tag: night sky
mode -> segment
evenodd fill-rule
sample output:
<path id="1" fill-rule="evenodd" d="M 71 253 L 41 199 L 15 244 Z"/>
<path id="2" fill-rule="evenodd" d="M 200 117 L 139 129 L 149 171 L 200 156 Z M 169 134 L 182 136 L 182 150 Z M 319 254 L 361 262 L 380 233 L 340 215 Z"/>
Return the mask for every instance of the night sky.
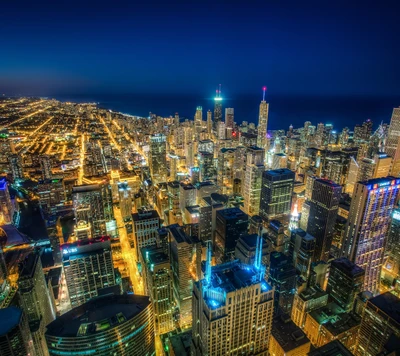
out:
<path id="1" fill-rule="evenodd" d="M 398 17 L 400 6 L 399 1 L 305 1 L 246 1 L 239 5 L 239 1 L 115 1 L 106 2 L 62 1 L 3 1 L 0 10 L 0 92 L 10 94 L 52 95 L 58 93 L 90 93 L 203 94 L 213 92 L 219 82 L 233 95 L 260 93 L 261 86 L 267 85 L 269 92 L 294 95 L 360 95 L 389 96 L 400 95 L 400 29 Z"/>

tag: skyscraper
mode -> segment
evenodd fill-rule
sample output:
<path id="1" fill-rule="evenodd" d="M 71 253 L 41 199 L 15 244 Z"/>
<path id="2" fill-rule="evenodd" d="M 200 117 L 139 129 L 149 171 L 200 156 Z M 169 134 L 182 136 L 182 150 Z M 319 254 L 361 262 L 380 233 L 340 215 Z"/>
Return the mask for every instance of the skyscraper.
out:
<path id="1" fill-rule="evenodd" d="M 200 106 L 199 105 L 196 109 L 195 118 L 194 116 L 195 133 L 198 138 L 202 129 L 203 119 L 202 107 Z"/>
<path id="2" fill-rule="evenodd" d="M 391 340 L 394 345 L 400 345 L 400 299 L 389 292 L 387 292 L 368 300 L 362 316 L 362 320 L 359 332 L 357 347 L 355 353 L 356 356 L 374 356 L 380 354 L 384 349 L 386 343 Z"/>
<path id="3" fill-rule="evenodd" d="M 166 136 L 162 134 L 151 135 L 150 140 L 149 165 L 151 176 L 154 184 L 165 182 L 167 181 L 167 176 L 166 153 Z"/>
<path id="4" fill-rule="evenodd" d="M 131 220 L 132 218 L 132 198 L 131 189 L 128 184 L 127 182 L 119 182 L 118 184 L 119 200 L 119 204 L 121 212 L 122 217 L 125 221 L 127 220 Z"/>
<path id="5" fill-rule="evenodd" d="M 212 131 L 213 122 L 212 119 L 212 113 L 209 109 L 207 112 L 207 128 L 208 138 L 211 139 Z"/>
<path id="6" fill-rule="evenodd" d="M 273 291 L 271 287 L 264 279 L 264 268 L 261 262 L 262 247 L 258 246 L 263 242 L 259 241 L 254 265 L 248 265 L 235 261 L 211 267 L 211 248 L 209 243 L 207 251 L 207 257 L 205 271 L 205 279 L 195 282 L 193 292 L 193 319 L 191 355 L 213 355 L 230 353 L 264 355 L 268 353 L 269 342 L 272 324 L 273 306 Z"/>
<path id="7" fill-rule="evenodd" d="M 389 128 L 388 138 L 386 144 L 386 153 L 393 158 L 393 164 L 392 166 L 391 175 L 396 177 L 400 175 L 400 107 L 398 108 L 394 108 L 393 111 Z"/>
<path id="8" fill-rule="evenodd" d="M 50 356 L 69 355 L 127 355 L 138 356 L 155 354 L 154 318 L 152 305 L 147 296 L 133 295 L 115 295 L 109 294 L 91 300 L 81 305 L 64 314 L 48 325 L 46 333 L 46 339 Z"/>
<path id="9" fill-rule="evenodd" d="M 76 307 L 85 303 L 92 298 L 98 296 L 99 290 L 116 285 L 116 281 L 114 273 L 114 269 L 112 259 L 112 253 L 110 239 L 105 237 L 77 241 L 76 243 L 65 244 L 61 246 L 63 254 L 63 268 L 71 304 L 72 307 Z"/>
<path id="10" fill-rule="evenodd" d="M 158 235 L 158 230 L 160 227 L 160 218 L 156 210 L 150 210 L 143 208 L 132 215 L 133 223 L 133 228 L 135 248 L 139 258 L 140 249 L 146 246 L 151 246 L 156 244 L 156 239 Z"/>
<path id="11" fill-rule="evenodd" d="M 390 224 L 390 218 L 398 198 L 400 189 L 400 180 L 392 177 L 374 179 L 364 182 L 359 182 L 356 184 L 351 204 L 349 216 L 345 231 L 345 236 L 341 254 L 365 270 L 365 277 L 363 289 L 374 293 L 378 291 L 380 277 L 388 231 Z"/>
<path id="12" fill-rule="evenodd" d="M 364 270 L 350 261 L 346 258 L 339 258 L 331 262 L 329 277 L 327 287 L 327 291 L 337 304 L 347 312 L 350 312 L 353 308 L 354 300 L 359 293 L 363 291 L 364 279 L 365 274 Z"/>
<path id="13" fill-rule="evenodd" d="M 55 319 L 55 306 L 52 300 L 45 280 L 40 257 L 39 252 L 31 252 L 20 265 L 18 284 L 18 290 L 21 306 L 27 318 L 29 326 L 33 339 L 33 343 L 35 350 L 35 354 L 39 356 L 46 355 L 46 345 L 44 337 L 45 329 L 46 325 Z"/>
<path id="14" fill-rule="evenodd" d="M 266 221 L 281 217 L 290 214 L 295 175 L 294 172 L 288 169 L 279 169 L 277 170 L 269 170 L 264 172 L 262 176 L 262 181 L 260 205 L 260 216 Z"/>
<path id="15" fill-rule="evenodd" d="M 229 129 L 233 130 L 234 126 L 234 108 L 226 108 L 225 111 L 225 126 L 227 130 Z M 230 138 L 229 136 L 228 138 Z"/>
<path id="16" fill-rule="evenodd" d="M 214 131 L 218 132 L 219 125 L 222 121 L 222 104 L 221 89 L 221 85 L 220 85 L 216 92 L 216 95 L 214 99 Z"/>
<path id="17" fill-rule="evenodd" d="M 252 146 L 247 148 L 246 163 L 246 167 L 244 181 L 243 198 L 244 196 L 244 210 L 247 214 L 251 216 L 259 214 L 260 202 L 262 180 L 262 176 L 264 169 L 264 157 L 265 153 L 264 149 L 260 148 L 256 146 Z"/>
<path id="18" fill-rule="evenodd" d="M 3 179 L 0 179 L 0 225 L 6 224 L 10 224 L 12 222 L 13 214 L 13 208 L 10 197 L 7 180 L 5 178 L 1 178 Z"/>
<path id="19" fill-rule="evenodd" d="M 268 118 L 269 104 L 265 101 L 265 97 L 266 87 L 263 87 L 263 99 L 260 104 L 259 111 L 259 117 L 257 130 L 257 146 L 265 150 L 264 153 L 268 149 L 267 144 L 267 132 Z"/>
<path id="20" fill-rule="evenodd" d="M 22 310 L 14 306 L 0 309 L 0 356 L 15 356 L 19 355 L 23 356 L 28 355 L 36 355 L 34 350 L 32 338 L 27 319 Z"/>
<path id="21" fill-rule="evenodd" d="M 306 231 L 316 239 L 315 244 L 314 261 L 328 261 L 329 253 L 331 247 L 341 194 L 342 187 L 334 182 L 322 179 L 315 179 L 311 178 L 313 181 L 311 197 L 303 206 L 303 209 L 309 209 L 309 214 Z"/>

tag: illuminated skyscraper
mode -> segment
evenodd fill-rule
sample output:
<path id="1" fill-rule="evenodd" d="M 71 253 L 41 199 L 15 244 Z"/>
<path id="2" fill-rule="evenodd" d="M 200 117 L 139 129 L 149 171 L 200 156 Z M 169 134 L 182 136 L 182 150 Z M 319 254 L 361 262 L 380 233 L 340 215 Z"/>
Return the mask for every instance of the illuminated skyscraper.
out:
<path id="1" fill-rule="evenodd" d="M 394 108 L 393 111 L 389 128 L 388 138 L 386 144 L 386 153 L 393 158 L 393 164 L 392 166 L 391 175 L 396 177 L 400 175 L 400 107 L 398 108 Z"/>
<path id="2" fill-rule="evenodd" d="M 358 182 L 355 187 L 351 204 L 349 216 L 345 231 L 345 236 L 341 254 L 365 270 L 364 290 L 374 293 L 378 292 L 380 277 L 388 231 L 390 224 L 392 212 L 399 196 L 400 186 L 400 180 L 393 177 L 373 179 L 365 182 Z"/>
<path id="3" fill-rule="evenodd" d="M 91 300 L 64 314 L 47 326 L 46 339 L 50 356 L 71 355 L 129 355 L 133 356 L 154 355 L 155 351 L 154 318 L 152 305 L 147 296 L 133 295 L 115 295 L 109 294 Z"/>
<path id="4" fill-rule="evenodd" d="M 112 259 L 112 252 L 109 238 L 104 237 L 85 240 L 81 240 L 75 243 L 61 245 L 63 256 L 63 269 L 65 274 L 68 291 L 72 308 L 86 303 L 91 298 L 98 296 L 100 289 L 110 287 L 116 284 Z"/>
<path id="5" fill-rule="evenodd" d="M 193 319 L 191 355 L 223 355 L 227 354 L 264 355 L 268 354 L 268 349 L 272 323 L 273 307 L 273 291 L 271 287 L 264 279 L 265 268 L 262 264 L 262 239 L 258 238 L 256 258 L 254 265 L 247 265 L 237 261 L 231 262 L 211 267 L 211 245 L 208 246 L 204 280 L 195 282 L 193 293 Z"/>
<path id="6" fill-rule="evenodd" d="M 212 119 L 212 113 L 209 109 L 207 112 L 207 128 L 208 138 L 211 139 L 212 131 L 213 122 Z"/>
<path id="7" fill-rule="evenodd" d="M 316 239 L 315 244 L 314 261 L 328 261 L 329 254 L 332 243 L 341 194 L 342 187 L 329 180 L 311 178 L 313 183 L 312 186 L 311 197 L 303 206 L 304 209 L 309 211 L 307 226 L 305 230 Z"/>
<path id="8" fill-rule="evenodd" d="M 260 104 L 259 113 L 258 127 L 256 128 L 258 129 L 257 134 L 257 146 L 265 150 L 267 150 L 268 149 L 267 144 L 267 133 L 268 117 L 269 105 L 265 100 L 266 87 L 263 87 L 263 99 Z"/>
<path id="9" fill-rule="evenodd" d="M 162 134 L 151 135 L 150 140 L 149 165 L 152 178 L 154 184 L 165 182 L 167 181 L 167 176 L 166 153 L 166 136 Z"/>
<path id="10" fill-rule="evenodd" d="M 9 193 L 7 180 L 5 178 L 1 178 L 3 179 L 0 179 L 0 225 L 6 224 L 10 224 L 12 222 L 13 214 L 13 208 L 10 197 Z"/>
<path id="11" fill-rule="evenodd" d="M 156 210 L 150 210 L 142 208 L 132 215 L 133 222 L 134 242 L 136 251 L 139 258 L 140 249 L 147 246 L 151 246 L 156 244 L 156 239 L 158 235 L 158 230 L 160 227 L 160 218 Z"/>
<path id="12" fill-rule="evenodd" d="M 227 130 L 230 129 L 232 130 L 234 127 L 234 108 L 226 108 L 225 111 L 225 126 Z M 230 138 L 229 136 L 228 138 Z"/>
<path id="13" fill-rule="evenodd" d="M 31 334 L 26 316 L 21 309 L 14 306 L 11 307 L 0 309 L 0 356 L 23 356 L 27 355 L 34 356 L 36 355 L 34 348 Z"/>
<path id="14" fill-rule="evenodd" d="M 218 131 L 218 130 L 220 122 L 222 122 L 222 104 L 221 89 L 221 85 L 219 85 L 219 90 L 216 91 L 216 95 L 214 99 L 215 104 L 214 105 L 214 129 L 217 133 Z"/>
<path id="15" fill-rule="evenodd" d="M 45 356 L 47 347 L 44 337 L 45 329 L 46 325 L 55 319 L 56 314 L 54 305 L 47 287 L 43 271 L 39 253 L 31 252 L 20 265 L 18 284 L 18 291 L 21 306 L 27 318 L 29 326 L 33 339 L 33 343 L 36 356 Z"/>
<path id="16" fill-rule="evenodd" d="M 247 148 L 246 164 L 246 168 L 244 180 L 244 187 L 243 191 L 244 203 L 244 210 L 247 214 L 251 216 L 259 214 L 260 205 L 260 201 L 262 181 L 262 176 L 265 168 L 264 165 L 264 157 L 265 153 L 264 149 L 260 148 L 256 146 L 252 146 Z"/>
<path id="17" fill-rule="evenodd" d="M 194 119 L 195 131 L 198 138 L 202 129 L 203 120 L 202 107 L 200 106 L 199 105 L 196 109 L 196 111 Z"/>
<path id="18" fill-rule="evenodd" d="M 121 212 L 122 217 L 125 221 L 127 220 L 131 220 L 132 218 L 132 198 L 131 189 L 128 184 L 127 182 L 119 182 L 118 184 L 119 198 L 119 204 Z"/>

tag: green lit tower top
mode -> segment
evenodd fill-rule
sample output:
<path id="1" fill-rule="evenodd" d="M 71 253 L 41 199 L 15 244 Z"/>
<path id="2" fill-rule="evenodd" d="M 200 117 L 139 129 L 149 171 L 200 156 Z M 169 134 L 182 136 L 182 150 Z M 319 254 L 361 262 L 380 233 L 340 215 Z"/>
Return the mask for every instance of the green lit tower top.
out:
<path id="1" fill-rule="evenodd" d="M 222 121 L 222 105 L 221 88 L 221 84 L 219 84 L 219 89 L 216 90 L 216 95 L 214 99 L 215 104 L 214 105 L 214 129 L 217 130 L 218 130 L 219 123 Z"/>

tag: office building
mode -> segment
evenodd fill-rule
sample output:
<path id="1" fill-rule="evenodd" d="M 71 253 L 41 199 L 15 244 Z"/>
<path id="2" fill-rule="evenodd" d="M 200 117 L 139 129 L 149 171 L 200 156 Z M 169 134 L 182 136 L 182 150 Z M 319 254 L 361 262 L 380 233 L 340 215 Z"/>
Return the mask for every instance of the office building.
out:
<path id="1" fill-rule="evenodd" d="M 268 281 L 275 291 L 274 302 L 274 315 L 280 315 L 283 313 L 291 314 L 296 286 L 297 277 L 296 270 L 290 258 L 282 253 L 278 252 L 272 252 L 270 255 L 270 263 L 268 273 Z"/>
<path id="2" fill-rule="evenodd" d="M 385 263 L 382 271 L 382 275 L 381 279 L 393 286 L 396 292 L 400 292 L 400 208 L 395 208 L 392 215 L 392 220 L 390 226 L 387 239 L 387 244 L 385 250 Z"/>
<path id="3" fill-rule="evenodd" d="M 111 245 L 109 237 L 101 237 L 85 240 L 80 240 L 75 243 L 65 244 L 61 246 L 63 254 L 63 267 L 71 305 L 73 308 L 81 305 L 85 303 L 89 300 L 99 295 L 99 290 L 116 285 L 116 280 L 113 266 Z"/>
<path id="4" fill-rule="evenodd" d="M 267 145 L 268 141 L 267 135 L 268 117 L 269 105 L 265 100 L 266 87 L 263 87 L 263 99 L 260 104 L 259 111 L 259 116 L 257 130 L 257 146 L 265 150 L 265 153 L 268 149 Z"/>
<path id="5" fill-rule="evenodd" d="M 389 176 L 390 174 L 393 159 L 388 154 L 380 152 L 378 152 L 378 153 L 374 155 L 375 167 L 373 178 L 380 178 Z"/>
<path id="6" fill-rule="evenodd" d="M 9 156 L 8 159 L 9 164 L 11 173 L 14 181 L 20 180 L 24 178 L 24 174 L 21 156 L 17 154 L 14 153 Z"/>
<path id="7" fill-rule="evenodd" d="M 315 238 L 303 230 L 299 228 L 293 230 L 290 232 L 289 255 L 292 259 L 294 267 L 295 266 L 298 273 L 303 279 L 305 281 L 307 281 L 310 274 L 311 266 L 315 250 Z"/>
<path id="8" fill-rule="evenodd" d="M 259 238 L 259 234 L 255 234 L 245 235 L 239 238 L 236 245 L 235 250 L 235 258 L 240 260 L 242 263 L 249 264 L 254 264 L 256 255 L 257 247 L 257 242 Z M 262 261 L 264 265 L 269 265 L 269 254 L 268 245 L 262 235 L 260 235 L 262 240 Z"/>
<path id="9" fill-rule="evenodd" d="M 199 137 L 202 127 L 203 119 L 202 121 L 203 116 L 202 111 L 202 107 L 200 106 L 199 105 L 196 109 L 195 118 L 194 116 L 194 121 L 196 136 Z"/>
<path id="10" fill-rule="evenodd" d="M 185 208 L 187 207 L 196 205 L 197 201 L 197 193 L 196 189 L 194 185 L 189 183 L 182 183 L 180 184 L 179 193 L 179 206 L 181 210 L 181 212 L 184 212 Z"/>
<path id="11" fill-rule="evenodd" d="M 229 208 L 216 211 L 216 222 L 214 242 L 214 249 L 216 261 L 219 263 L 225 262 L 233 259 L 236 244 L 240 237 L 245 236 L 248 232 L 249 218 L 247 214 L 246 214 L 238 208 Z"/>
<path id="12" fill-rule="evenodd" d="M 7 180 L 5 178 L 1 178 L 3 179 L 0 179 L 0 225 L 8 224 L 12 223 L 13 217 L 13 213 L 14 211 L 9 192 Z"/>
<path id="13" fill-rule="evenodd" d="M 66 201 L 66 190 L 63 179 L 56 178 L 43 180 L 38 181 L 37 188 L 37 194 L 39 198 L 39 202 L 42 209 L 46 214 L 50 215 L 55 214 L 60 210 L 61 210 L 63 205 Z"/>
<path id="14" fill-rule="evenodd" d="M 341 342 L 337 340 L 334 340 L 320 347 L 316 348 L 307 355 L 309 356 L 353 356 L 353 353 L 348 350 Z"/>
<path id="15" fill-rule="evenodd" d="M 152 303 L 155 323 L 155 331 L 158 336 L 171 331 L 175 328 L 173 317 L 176 311 L 176 307 L 173 290 L 173 276 L 169 257 L 162 248 L 147 247 L 142 249 L 141 248 L 142 268 L 142 275 L 144 279 L 145 293 L 149 295 Z"/>
<path id="16" fill-rule="evenodd" d="M 388 137 L 386 143 L 386 152 L 389 156 L 393 158 L 391 173 L 392 176 L 397 177 L 400 175 L 400 107 L 398 108 L 394 108 L 393 111 L 389 128 Z"/>
<path id="17" fill-rule="evenodd" d="M 374 356 L 380 354 L 384 349 L 385 345 L 391 338 L 395 344 L 399 345 L 400 335 L 400 299 L 389 292 L 387 292 L 368 300 L 362 316 L 362 320 L 359 332 L 359 336 L 355 353 L 356 356 Z"/>
<path id="18" fill-rule="evenodd" d="M 252 147 L 248 147 L 246 157 L 246 167 L 244 179 L 243 195 L 244 201 L 244 205 L 243 209 L 247 214 L 251 216 L 255 215 L 259 215 L 260 201 L 262 180 L 262 176 L 265 168 L 264 165 L 264 157 L 265 153 L 264 149 L 254 146 L 250 146 Z"/>
<path id="19" fill-rule="evenodd" d="M 194 283 L 193 294 L 193 309 L 192 344 L 191 355 L 213 355 L 230 353 L 264 355 L 268 353 L 269 343 L 272 324 L 273 306 L 273 291 L 271 287 L 264 279 L 265 268 L 261 261 L 262 248 L 260 246 L 261 240 L 259 240 L 254 266 L 242 264 L 238 261 L 230 262 L 211 267 L 211 245 L 208 245 L 204 279 Z"/>
<path id="20" fill-rule="evenodd" d="M 207 112 L 207 129 L 208 137 L 211 138 L 212 132 L 213 123 L 212 118 L 212 113 L 209 109 Z"/>
<path id="21" fill-rule="evenodd" d="M 132 214 L 133 226 L 133 232 L 135 248 L 139 258 L 140 251 L 143 247 L 155 245 L 158 234 L 158 230 L 161 225 L 160 218 L 156 210 L 149 210 L 144 208 L 140 208 L 137 213 Z"/>
<path id="22" fill-rule="evenodd" d="M 303 206 L 303 210 L 309 210 L 306 230 L 311 236 L 315 237 L 315 244 L 314 261 L 328 261 L 330 249 L 331 247 L 334 233 L 334 229 L 338 212 L 339 205 L 342 189 L 343 188 L 339 185 L 329 180 L 309 178 L 312 179 L 312 188 L 311 197 Z"/>
<path id="23" fill-rule="evenodd" d="M 214 99 L 214 121 L 213 123 L 214 127 L 214 131 L 218 132 L 219 125 L 222 121 L 222 104 L 221 89 L 219 86 L 219 90 L 216 91 L 216 95 Z"/>
<path id="24" fill-rule="evenodd" d="M 267 221 L 289 215 L 291 210 L 291 205 L 294 183 L 295 173 L 288 169 L 281 169 L 277 170 L 269 170 L 264 172 L 262 176 L 262 183 L 260 205 L 260 216 Z"/>
<path id="25" fill-rule="evenodd" d="M 149 163 L 150 171 L 153 183 L 154 184 L 162 183 L 167 181 L 167 175 L 166 152 L 166 136 L 162 134 L 158 134 L 150 136 L 150 142 Z"/>
<path id="26" fill-rule="evenodd" d="M 271 169 L 273 170 L 282 169 L 286 169 L 287 167 L 287 156 L 283 153 L 275 153 L 272 158 L 272 162 Z"/>
<path id="27" fill-rule="evenodd" d="M 230 129 L 232 133 L 232 131 L 234 127 L 234 108 L 226 108 L 225 111 L 225 127 L 228 131 Z M 227 137 L 230 138 L 231 136 L 231 135 Z"/>
<path id="28" fill-rule="evenodd" d="M 188 236 L 180 225 L 176 225 L 168 225 L 170 248 L 171 267 L 173 276 L 173 287 L 175 300 L 179 309 L 179 317 L 180 326 L 185 328 L 191 326 L 192 322 L 192 298 L 193 282 L 201 278 L 201 254 L 202 252 L 200 240 L 195 236 Z"/>
<path id="29" fill-rule="evenodd" d="M 55 319 L 56 312 L 55 307 L 46 283 L 39 252 L 31 252 L 19 266 L 18 293 L 21 307 L 27 319 L 33 340 L 35 354 L 39 356 L 46 356 L 46 345 L 44 337 L 45 329 L 46 325 Z"/>
<path id="30" fill-rule="evenodd" d="M 119 200 L 119 205 L 121 213 L 121 215 L 124 221 L 131 220 L 132 218 L 132 196 L 131 189 L 128 184 L 127 182 L 119 182 L 118 184 Z"/>
<path id="31" fill-rule="evenodd" d="M 77 240 L 83 240 L 90 239 L 94 236 L 92 236 L 92 231 L 90 223 L 89 223 L 85 221 L 81 220 L 77 222 L 74 228 L 74 233 Z"/>
<path id="32" fill-rule="evenodd" d="M 117 231 L 116 224 L 114 219 L 111 187 L 107 184 L 91 184 L 75 186 L 72 189 L 72 198 L 75 217 L 77 221 L 82 220 L 90 223 L 92 230 L 92 235 L 96 237 L 97 236 L 106 235 L 117 236 Z"/>
<path id="33" fill-rule="evenodd" d="M 138 356 L 155 354 L 154 319 L 152 305 L 148 297 L 137 295 L 117 295 L 109 294 L 91 300 L 67 312 L 48 325 L 45 335 L 50 356 L 69 355 L 127 355 Z"/>
<path id="34" fill-rule="evenodd" d="M 346 258 L 338 258 L 331 262 L 329 277 L 327 287 L 327 292 L 335 302 L 347 312 L 351 311 L 353 308 L 355 298 L 359 293 L 363 291 L 365 271 L 361 268 L 350 261 Z"/>
<path id="35" fill-rule="evenodd" d="M 381 272 L 388 232 L 392 214 L 399 196 L 400 184 L 400 180 L 393 177 L 387 177 L 370 180 L 366 182 L 358 182 L 355 187 L 348 220 L 345 230 L 345 236 L 341 254 L 357 265 L 364 269 L 365 273 L 364 285 L 362 289 L 375 293 L 378 291 Z"/>
<path id="36" fill-rule="evenodd" d="M 280 316 L 274 317 L 272 325 L 271 336 L 269 347 L 269 356 L 306 356 L 310 350 L 311 344 L 305 334 L 290 318 L 289 314 L 283 314 Z"/>
<path id="37" fill-rule="evenodd" d="M 33 346 L 33 342 L 26 316 L 22 310 L 14 306 L 0 309 L 0 356 L 23 356 L 27 355 L 36 356 L 35 351 Z"/>
<path id="38" fill-rule="evenodd" d="M 198 159 L 200 171 L 200 175 L 199 177 L 201 182 L 203 182 L 216 179 L 216 170 L 214 166 L 214 154 L 212 153 L 206 152 L 202 152 L 200 151 L 198 155 Z"/>

